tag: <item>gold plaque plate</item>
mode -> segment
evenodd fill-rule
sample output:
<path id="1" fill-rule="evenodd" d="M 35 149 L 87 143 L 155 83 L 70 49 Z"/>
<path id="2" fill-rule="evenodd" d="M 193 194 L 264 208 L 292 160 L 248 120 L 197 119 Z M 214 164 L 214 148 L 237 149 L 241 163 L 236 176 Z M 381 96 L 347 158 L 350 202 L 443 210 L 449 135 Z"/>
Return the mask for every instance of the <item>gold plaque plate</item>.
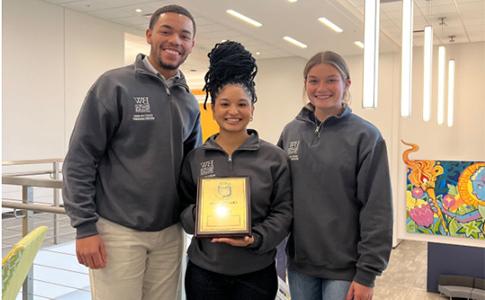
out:
<path id="1" fill-rule="evenodd" d="M 249 177 L 212 177 L 210 178 L 200 178 L 198 184 L 195 237 L 202 237 L 239 236 L 251 235 L 250 200 Z"/>

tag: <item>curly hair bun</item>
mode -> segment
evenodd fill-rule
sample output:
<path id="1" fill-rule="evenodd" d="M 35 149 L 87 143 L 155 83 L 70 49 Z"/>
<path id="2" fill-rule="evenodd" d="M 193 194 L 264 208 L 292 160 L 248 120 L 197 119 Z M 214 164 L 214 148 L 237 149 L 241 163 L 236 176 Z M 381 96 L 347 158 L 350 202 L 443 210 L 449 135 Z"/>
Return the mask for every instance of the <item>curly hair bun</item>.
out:
<path id="1" fill-rule="evenodd" d="M 206 98 L 203 106 L 205 107 L 209 94 L 213 102 L 220 90 L 227 84 L 240 84 L 244 86 L 250 94 L 253 102 L 256 102 L 255 87 L 254 79 L 257 73 L 257 68 L 256 61 L 250 52 L 244 48 L 243 44 L 233 41 L 225 41 L 215 45 L 208 55 L 210 64 L 209 69 L 204 78 L 205 80 L 204 90 L 206 91 Z"/>

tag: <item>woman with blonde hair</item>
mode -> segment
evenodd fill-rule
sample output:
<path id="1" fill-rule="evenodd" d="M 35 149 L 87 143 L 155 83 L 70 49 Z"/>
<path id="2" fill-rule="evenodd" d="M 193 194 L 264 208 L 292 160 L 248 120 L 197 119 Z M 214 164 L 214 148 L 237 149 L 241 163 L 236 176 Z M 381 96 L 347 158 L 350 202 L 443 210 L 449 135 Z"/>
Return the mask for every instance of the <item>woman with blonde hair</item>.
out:
<path id="1" fill-rule="evenodd" d="M 343 299 L 372 299 L 375 278 L 386 268 L 392 245 L 392 211 L 391 190 L 387 155 L 385 142 L 377 128 L 367 121 L 352 113 L 348 103 L 348 91 L 351 81 L 347 65 L 341 56 L 330 51 L 315 54 L 307 63 L 304 70 L 304 83 L 309 102 L 285 128 L 278 143 L 288 154 L 291 162 L 294 209 L 294 220 L 287 247 L 288 257 L 288 275 L 292 300 Z"/>

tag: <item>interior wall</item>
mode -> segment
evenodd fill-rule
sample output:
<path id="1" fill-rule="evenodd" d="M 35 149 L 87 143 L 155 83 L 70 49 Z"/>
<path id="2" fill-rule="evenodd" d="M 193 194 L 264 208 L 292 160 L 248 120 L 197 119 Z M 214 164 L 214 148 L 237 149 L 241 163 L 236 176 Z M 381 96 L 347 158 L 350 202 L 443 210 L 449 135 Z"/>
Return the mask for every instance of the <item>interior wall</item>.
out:
<path id="1" fill-rule="evenodd" d="M 437 64 L 437 46 L 434 47 L 433 60 L 434 60 L 433 83 L 432 115 L 430 122 L 424 122 L 422 118 L 422 95 L 423 61 L 422 48 L 416 48 L 413 54 L 413 110 L 411 118 L 400 118 L 399 125 L 399 138 L 419 145 L 421 150 L 411 155 L 411 159 L 457 160 L 470 161 L 485 161 L 485 127 L 483 123 L 485 104 L 483 97 L 482 87 L 485 76 L 485 43 L 446 45 L 447 60 L 453 57 L 456 61 L 455 84 L 455 113 L 454 124 L 451 128 L 446 125 L 446 104 L 445 108 L 445 121 L 444 125 L 438 125 L 436 116 L 437 106 L 437 79 L 438 75 Z M 405 199 L 406 167 L 400 156 L 407 147 L 400 144 L 400 149 L 395 155 L 399 156 L 398 179 L 398 190 L 399 200 L 397 208 L 399 212 L 397 223 L 399 238 L 430 241 L 438 243 L 484 247 L 483 241 L 461 238 L 443 237 L 419 234 L 407 234 L 405 224 Z"/>
<path id="2" fill-rule="evenodd" d="M 2 160 L 15 160 L 63 157 L 67 148 L 67 143 L 80 106 L 90 86 L 105 71 L 123 64 L 124 42 L 124 27 L 37 0 L 4 0 L 3 5 L 3 85 Z"/>
<path id="3" fill-rule="evenodd" d="M 256 77 L 256 91 L 258 100 L 255 105 L 254 120 L 248 126 L 257 130 L 261 138 L 273 143 L 277 142 L 285 125 L 295 118 L 303 105 L 303 69 L 306 62 L 304 59 L 296 57 L 285 58 L 257 60 L 258 69 L 258 73 Z"/>
<path id="4" fill-rule="evenodd" d="M 416 48 L 413 54 L 413 93 L 412 114 L 411 118 L 401 118 L 400 127 L 400 132 L 402 139 L 414 143 L 419 144 L 421 148 L 414 158 L 450 160 L 485 160 L 485 127 L 482 120 L 485 112 L 485 101 L 481 100 L 483 96 L 482 87 L 485 76 L 485 43 L 446 45 L 446 67 L 449 59 L 454 58 L 456 62 L 455 83 L 455 112 L 454 124 L 451 128 L 447 126 L 446 121 L 447 104 L 445 102 L 445 122 L 441 125 L 437 125 L 437 107 L 438 47 L 434 46 L 433 61 L 433 79 L 431 120 L 425 123 L 422 118 L 423 60 L 422 48 Z M 447 87 L 447 71 L 445 79 L 445 87 Z"/>
<path id="5" fill-rule="evenodd" d="M 121 67 L 124 61 L 124 27 L 103 20 L 70 10 L 65 9 L 65 86 L 66 90 L 64 102 L 65 102 L 65 131 L 64 133 L 66 149 L 77 115 L 88 90 L 99 76 L 110 69 Z"/>
<path id="6" fill-rule="evenodd" d="M 3 2 L 3 63 L 2 98 L 3 120 L 2 125 L 3 141 L 2 145 L 3 155 L 2 159 L 6 160 L 60 157 L 64 151 L 64 32 L 64 13 L 62 8 L 39 1 L 26 0 L 24 1 L 7 0 Z"/>

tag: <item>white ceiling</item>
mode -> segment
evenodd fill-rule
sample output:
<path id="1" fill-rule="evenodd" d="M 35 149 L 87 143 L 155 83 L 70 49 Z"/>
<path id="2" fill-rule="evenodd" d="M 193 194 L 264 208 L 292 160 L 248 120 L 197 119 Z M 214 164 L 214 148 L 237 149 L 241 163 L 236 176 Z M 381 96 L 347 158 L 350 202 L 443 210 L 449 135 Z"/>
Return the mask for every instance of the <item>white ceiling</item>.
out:
<path id="1" fill-rule="evenodd" d="M 197 24 L 196 49 L 191 58 L 196 69 L 201 63 L 197 64 L 198 58 L 204 61 L 206 53 L 218 42 L 227 39 L 239 41 L 254 54 L 260 52 L 257 58 L 273 58 L 291 56 L 298 56 L 308 58 L 317 52 L 326 49 L 333 50 L 345 55 L 360 55 L 363 51 L 352 43 L 357 40 L 363 41 L 363 26 L 364 0 L 299 0 L 295 3 L 291 3 L 286 0 L 190 0 L 165 1 L 143 0 L 45 0 L 45 1 L 130 27 L 143 34 L 147 26 L 148 18 L 144 15 L 149 14 L 161 6 L 175 2 L 189 9 L 194 16 Z M 423 35 L 420 31 L 427 24 L 434 25 L 434 44 L 449 44 L 450 35 L 455 36 L 454 43 L 465 43 L 485 41 L 485 0 L 414 0 L 414 27 L 416 31 L 414 37 L 415 46 L 422 45 Z M 381 52 L 399 51 L 401 36 L 401 1 L 393 0 L 381 0 L 381 29 L 380 44 Z M 224 11 L 231 8 L 258 21 L 264 25 L 258 28 L 251 26 L 232 17 Z M 344 31 L 337 34 L 321 24 L 317 19 L 324 16 L 341 27 Z M 281 38 L 286 35 L 293 37 L 308 45 L 308 49 L 301 49 L 289 44 Z M 445 17 L 445 25 L 440 25 L 439 17 Z M 142 9 L 141 13 L 135 12 L 137 8 Z"/>

